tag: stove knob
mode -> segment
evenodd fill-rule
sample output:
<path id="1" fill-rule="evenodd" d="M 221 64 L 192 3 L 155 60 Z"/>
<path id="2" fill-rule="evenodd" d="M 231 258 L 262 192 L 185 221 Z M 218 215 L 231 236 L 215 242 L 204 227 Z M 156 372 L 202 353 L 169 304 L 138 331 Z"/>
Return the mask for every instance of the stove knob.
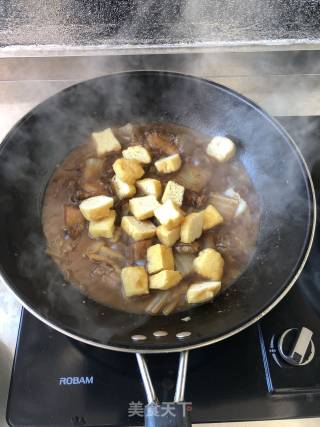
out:
<path id="1" fill-rule="evenodd" d="M 291 365 L 296 366 L 302 366 L 306 365 L 311 362 L 314 357 L 315 353 L 315 347 L 312 339 L 313 333 L 312 331 L 305 327 L 300 328 L 302 329 L 295 328 L 289 329 L 284 332 L 280 337 L 278 341 L 278 349 L 280 354 L 284 361 Z"/>

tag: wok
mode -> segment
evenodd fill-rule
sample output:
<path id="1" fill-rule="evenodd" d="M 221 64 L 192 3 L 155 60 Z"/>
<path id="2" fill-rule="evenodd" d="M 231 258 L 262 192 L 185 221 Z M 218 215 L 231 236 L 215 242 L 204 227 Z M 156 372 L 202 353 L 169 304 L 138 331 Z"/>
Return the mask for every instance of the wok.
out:
<path id="1" fill-rule="evenodd" d="M 209 81 L 180 74 L 160 72 L 130 72 L 101 77 L 81 83 L 66 89 L 37 106 L 17 123 L 0 146 L 0 192 L 1 196 L 0 215 L 0 269 L 4 280 L 23 305 L 42 321 L 71 337 L 92 345 L 120 351 L 137 352 L 138 360 L 150 403 L 146 408 L 146 423 L 187 425 L 188 417 L 182 417 L 178 408 L 176 418 L 155 417 L 153 409 L 158 406 L 142 353 L 182 351 L 175 400 L 182 401 L 187 359 L 187 350 L 214 343 L 235 334 L 257 321 L 281 300 L 293 285 L 304 265 L 312 243 L 316 214 L 314 191 L 308 169 L 295 143 L 279 124 L 255 104 L 232 90 Z M 129 122 L 151 122 L 168 121 L 188 126 L 210 135 L 221 134 L 229 136 L 237 142 L 239 156 L 253 182 L 260 199 L 262 214 L 256 251 L 248 267 L 230 288 L 212 303 L 191 309 L 187 312 L 153 317 L 122 312 L 101 305 L 84 297 L 74 285 L 67 284 L 54 262 L 45 252 L 46 245 L 41 224 L 42 199 L 49 179 L 56 165 L 77 145 L 88 141 L 91 131 L 111 126 L 120 126 Z"/>

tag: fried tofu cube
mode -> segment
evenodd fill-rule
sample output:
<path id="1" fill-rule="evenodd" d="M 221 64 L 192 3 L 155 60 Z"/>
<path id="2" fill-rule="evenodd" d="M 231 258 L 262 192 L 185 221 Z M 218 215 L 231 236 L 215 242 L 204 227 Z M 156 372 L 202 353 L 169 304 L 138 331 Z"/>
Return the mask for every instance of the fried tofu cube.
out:
<path id="1" fill-rule="evenodd" d="M 129 266 L 131 267 L 126 267 L 122 269 L 121 273 L 121 277 L 123 285 L 123 289 L 126 297 L 128 297 L 149 294 L 148 281 L 148 276 L 146 271 L 145 271 L 144 267 L 140 266 Z"/>
<path id="2" fill-rule="evenodd" d="M 183 223 L 181 227 L 181 242 L 186 243 L 192 243 L 192 242 L 200 237 L 202 233 L 203 229 L 204 216 L 202 212 L 195 212 L 186 216 Z"/>
<path id="3" fill-rule="evenodd" d="M 155 244 L 157 245 L 150 246 L 147 250 L 147 269 L 149 274 L 157 273 L 162 270 L 174 270 L 174 260 L 172 250 L 171 248 L 161 244 Z"/>
<path id="4" fill-rule="evenodd" d="M 152 222 L 148 221 L 140 221 L 136 219 L 132 216 L 123 216 L 121 223 L 121 228 L 130 236 L 136 241 L 147 239 L 153 237 L 156 233 L 156 226 Z"/>
<path id="5" fill-rule="evenodd" d="M 146 178 L 136 182 L 137 187 L 143 194 L 148 195 L 153 195 L 158 199 L 160 198 L 162 191 L 162 186 L 160 181 L 155 179 L 150 178 Z"/>
<path id="6" fill-rule="evenodd" d="M 223 223 L 223 217 L 213 205 L 209 205 L 202 211 L 204 216 L 203 225 L 203 230 L 207 230 L 219 224 Z"/>
<path id="7" fill-rule="evenodd" d="M 129 200 L 129 208 L 132 213 L 135 217 L 135 218 L 139 220 L 143 220 L 154 216 L 154 210 L 158 208 L 160 205 L 155 196 L 151 195 L 147 195 L 149 196 L 145 196 L 133 198 Z"/>
<path id="8" fill-rule="evenodd" d="M 154 289 L 165 290 L 169 289 L 175 286 L 181 281 L 182 277 L 181 273 L 177 271 L 169 270 L 162 270 L 162 271 L 149 277 L 149 285 L 150 289 Z"/>
<path id="9" fill-rule="evenodd" d="M 117 175 L 115 175 L 112 179 L 112 186 L 117 196 L 120 200 L 134 196 L 136 192 L 136 188 L 134 184 L 129 184 L 119 179 Z"/>
<path id="10" fill-rule="evenodd" d="M 137 160 L 131 159 L 120 158 L 115 161 L 113 165 L 113 169 L 115 173 L 119 179 L 130 184 L 133 184 L 140 178 L 144 175 L 144 170 L 140 164 Z"/>
<path id="11" fill-rule="evenodd" d="M 180 231 L 181 227 L 179 226 L 175 228 L 171 229 L 168 229 L 165 225 L 161 225 L 157 227 L 156 232 L 158 238 L 161 243 L 169 247 L 173 246 L 177 241 L 180 237 Z"/>
<path id="12" fill-rule="evenodd" d="M 113 205 L 113 198 L 104 195 L 97 196 L 91 197 L 81 202 L 79 206 L 81 212 L 85 218 L 89 221 L 95 221 L 103 218 L 108 216 L 110 209 Z"/>
<path id="13" fill-rule="evenodd" d="M 167 200 L 167 201 L 156 209 L 155 209 L 154 213 L 155 217 L 159 220 L 160 224 L 164 225 L 169 229 L 175 228 L 182 223 L 184 218 L 184 214 L 183 211 L 170 200 Z"/>
<path id="14" fill-rule="evenodd" d="M 209 156 L 215 158 L 219 162 L 225 162 L 233 158 L 236 152 L 236 146 L 232 140 L 226 137 L 222 136 L 215 136 L 208 145 L 206 151 Z"/>
<path id="15" fill-rule="evenodd" d="M 122 152 L 123 157 L 127 159 L 134 159 L 141 163 L 145 164 L 149 164 L 152 160 L 150 154 L 146 148 L 141 145 L 137 145 L 135 146 L 131 146 Z"/>
<path id="16" fill-rule="evenodd" d="M 164 203 L 168 200 L 171 200 L 177 204 L 175 205 L 181 206 L 183 202 L 184 191 L 184 187 L 173 181 L 168 181 L 163 194 L 162 199 L 162 203 Z"/>
<path id="17" fill-rule="evenodd" d="M 94 142 L 96 150 L 97 156 L 100 157 L 112 152 L 116 152 L 121 150 L 121 145 L 120 143 L 114 135 L 110 127 L 100 132 L 93 132 L 92 134 L 92 138 Z"/>
<path id="18" fill-rule="evenodd" d="M 173 155 L 166 157 L 162 158 L 155 162 L 155 166 L 158 171 L 158 172 L 168 174 L 166 173 L 171 173 L 175 172 L 180 169 L 182 163 L 181 158 L 179 154 L 173 154 Z"/>
<path id="19" fill-rule="evenodd" d="M 114 231 L 115 227 L 114 225 L 116 217 L 116 214 L 114 210 L 110 210 L 109 215 L 108 217 L 97 221 L 90 221 L 89 224 L 89 233 L 92 237 L 96 238 L 101 237 L 108 238 L 112 238 L 113 236 Z"/>
<path id="20" fill-rule="evenodd" d="M 205 281 L 207 282 L 196 283 L 192 284 L 188 289 L 186 295 L 187 302 L 190 304 L 201 303 L 206 302 L 212 299 L 220 292 L 221 286 L 221 281 Z"/>
<path id="21" fill-rule="evenodd" d="M 220 253 L 211 248 L 207 248 L 199 252 L 197 258 L 193 261 L 193 265 L 196 272 L 202 276 L 209 278 L 216 281 L 220 281 L 223 275 L 224 261 Z"/>

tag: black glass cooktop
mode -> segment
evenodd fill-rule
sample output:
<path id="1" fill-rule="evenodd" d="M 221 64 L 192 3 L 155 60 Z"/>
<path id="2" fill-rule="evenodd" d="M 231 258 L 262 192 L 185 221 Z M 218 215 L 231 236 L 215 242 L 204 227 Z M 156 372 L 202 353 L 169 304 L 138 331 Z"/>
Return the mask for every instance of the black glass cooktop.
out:
<path id="1" fill-rule="evenodd" d="M 187 380 L 186 401 L 192 402 L 192 423 L 315 417 L 320 417 L 320 230 L 319 226 L 310 258 L 299 280 L 283 301 L 258 324 L 227 340 L 212 346 L 191 352 Z M 143 425 L 143 405 L 147 402 L 134 355 L 93 348 L 70 339 L 46 326 L 24 310 L 22 315 L 13 370 L 7 410 L 7 422 L 13 426 L 68 426 L 73 425 L 108 426 Z M 320 117 L 279 118 L 299 145 L 311 169 L 316 189 L 320 191 Z M 147 356 L 151 373 L 159 398 L 168 403 L 172 400 L 175 386 L 178 356 L 174 354 Z"/>

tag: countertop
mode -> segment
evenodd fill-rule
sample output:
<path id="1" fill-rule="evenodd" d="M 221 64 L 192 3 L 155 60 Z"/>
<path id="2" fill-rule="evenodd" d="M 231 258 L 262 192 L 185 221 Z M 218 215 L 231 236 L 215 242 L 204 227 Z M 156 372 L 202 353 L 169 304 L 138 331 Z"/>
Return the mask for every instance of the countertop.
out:
<path id="1" fill-rule="evenodd" d="M 20 317 L 21 306 L 14 297 L 7 289 L 1 279 L 0 282 L 0 426 L 3 427 L 7 426 L 5 416 L 6 404 L 9 386 L 10 376 L 15 347 L 16 340 Z"/>
<path id="2" fill-rule="evenodd" d="M 14 124 L 29 110 L 48 96 L 71 84 L 83 79 L 108 72 L 126 69 L 123 63 L 111 67 L 111 60 L 99 65 L 86 70 L 80 75 L 74 75 L 76 71 L 83 70 L 77 61 L 73 64 L 65 63 L 49 62 L 31 66 L 28 61 L 22 60 L 18 63 L 4 62 L 0 62 L 0 142 Z M 290 115 L 299 114 L 303 115 L 320 114 L 317 92 L 308 89 L 320 85 L 319 75 L 313 70 L 312 75 L 305 75 L 300 72 L 289 76 L 285 73 L 280 74 L 277 68 L 272 68 L 272 72 L 267 73 L 265 64 L 274 65 L 269 56 L 267 61 L 263 62 L 259 58 L 259 64 L 264 64 L 264 75 L 252 66 L 248 72 L 249 59 L 246 55 L 241 63 L 237 55 L 237 66 L 231 66 L 231 57 L 228 56 L 228 69 L 235 73 L 230 75 L 215 74 L 210 67 L 206 67 L 206 77 L 230 86 L 258 102 L 272 114 L 277 115 Z M 5 412 L 10 376 L 20 316 L 20 305 L 0 279 L 0 427 L 6 427 Z M 236 423 L 220 423 L 218 427 L 267 427 L 271 426 L 284 427 L 320 427 L 320 419 L 309 419 L 307 420 L 295 420 Z M 145 68 L 160 68 L 157 64 L 144 59 L 143 63 Z M 181 61 L 179 66 L 171 64 L 168 68 L 183 72 Z M 219 64 L 219 69 L 223 68 L 224 63 L 220 57 Z M 278 88 L 276 94 L 272 89 L 271 84 Z M 304 84 L 312 78 L 311 86 Z M 166 67 L 162 60 L 162 69 Z M 70 75 L 66 78 L 67 69 Z M 292 102 L 294 98 L 298 102 Z M 141 67 L 138 62 L 137 68 Z M 205 427 L 210 425 L 201 424 Z"/>
<path id="3" fill-rule="evenodd" d="M 127 0 L 51 1 L 47 2 L 26 0 L 0 0 L 0 56 L 81 55 L 110 53 L 115 54 L 167 51 L 188 51 L 198 49 L 269 49 L 295 49 L 319 47 L 320 35 L 320 9 L 318 0 L 245 0 L 196 0 Z"/>

